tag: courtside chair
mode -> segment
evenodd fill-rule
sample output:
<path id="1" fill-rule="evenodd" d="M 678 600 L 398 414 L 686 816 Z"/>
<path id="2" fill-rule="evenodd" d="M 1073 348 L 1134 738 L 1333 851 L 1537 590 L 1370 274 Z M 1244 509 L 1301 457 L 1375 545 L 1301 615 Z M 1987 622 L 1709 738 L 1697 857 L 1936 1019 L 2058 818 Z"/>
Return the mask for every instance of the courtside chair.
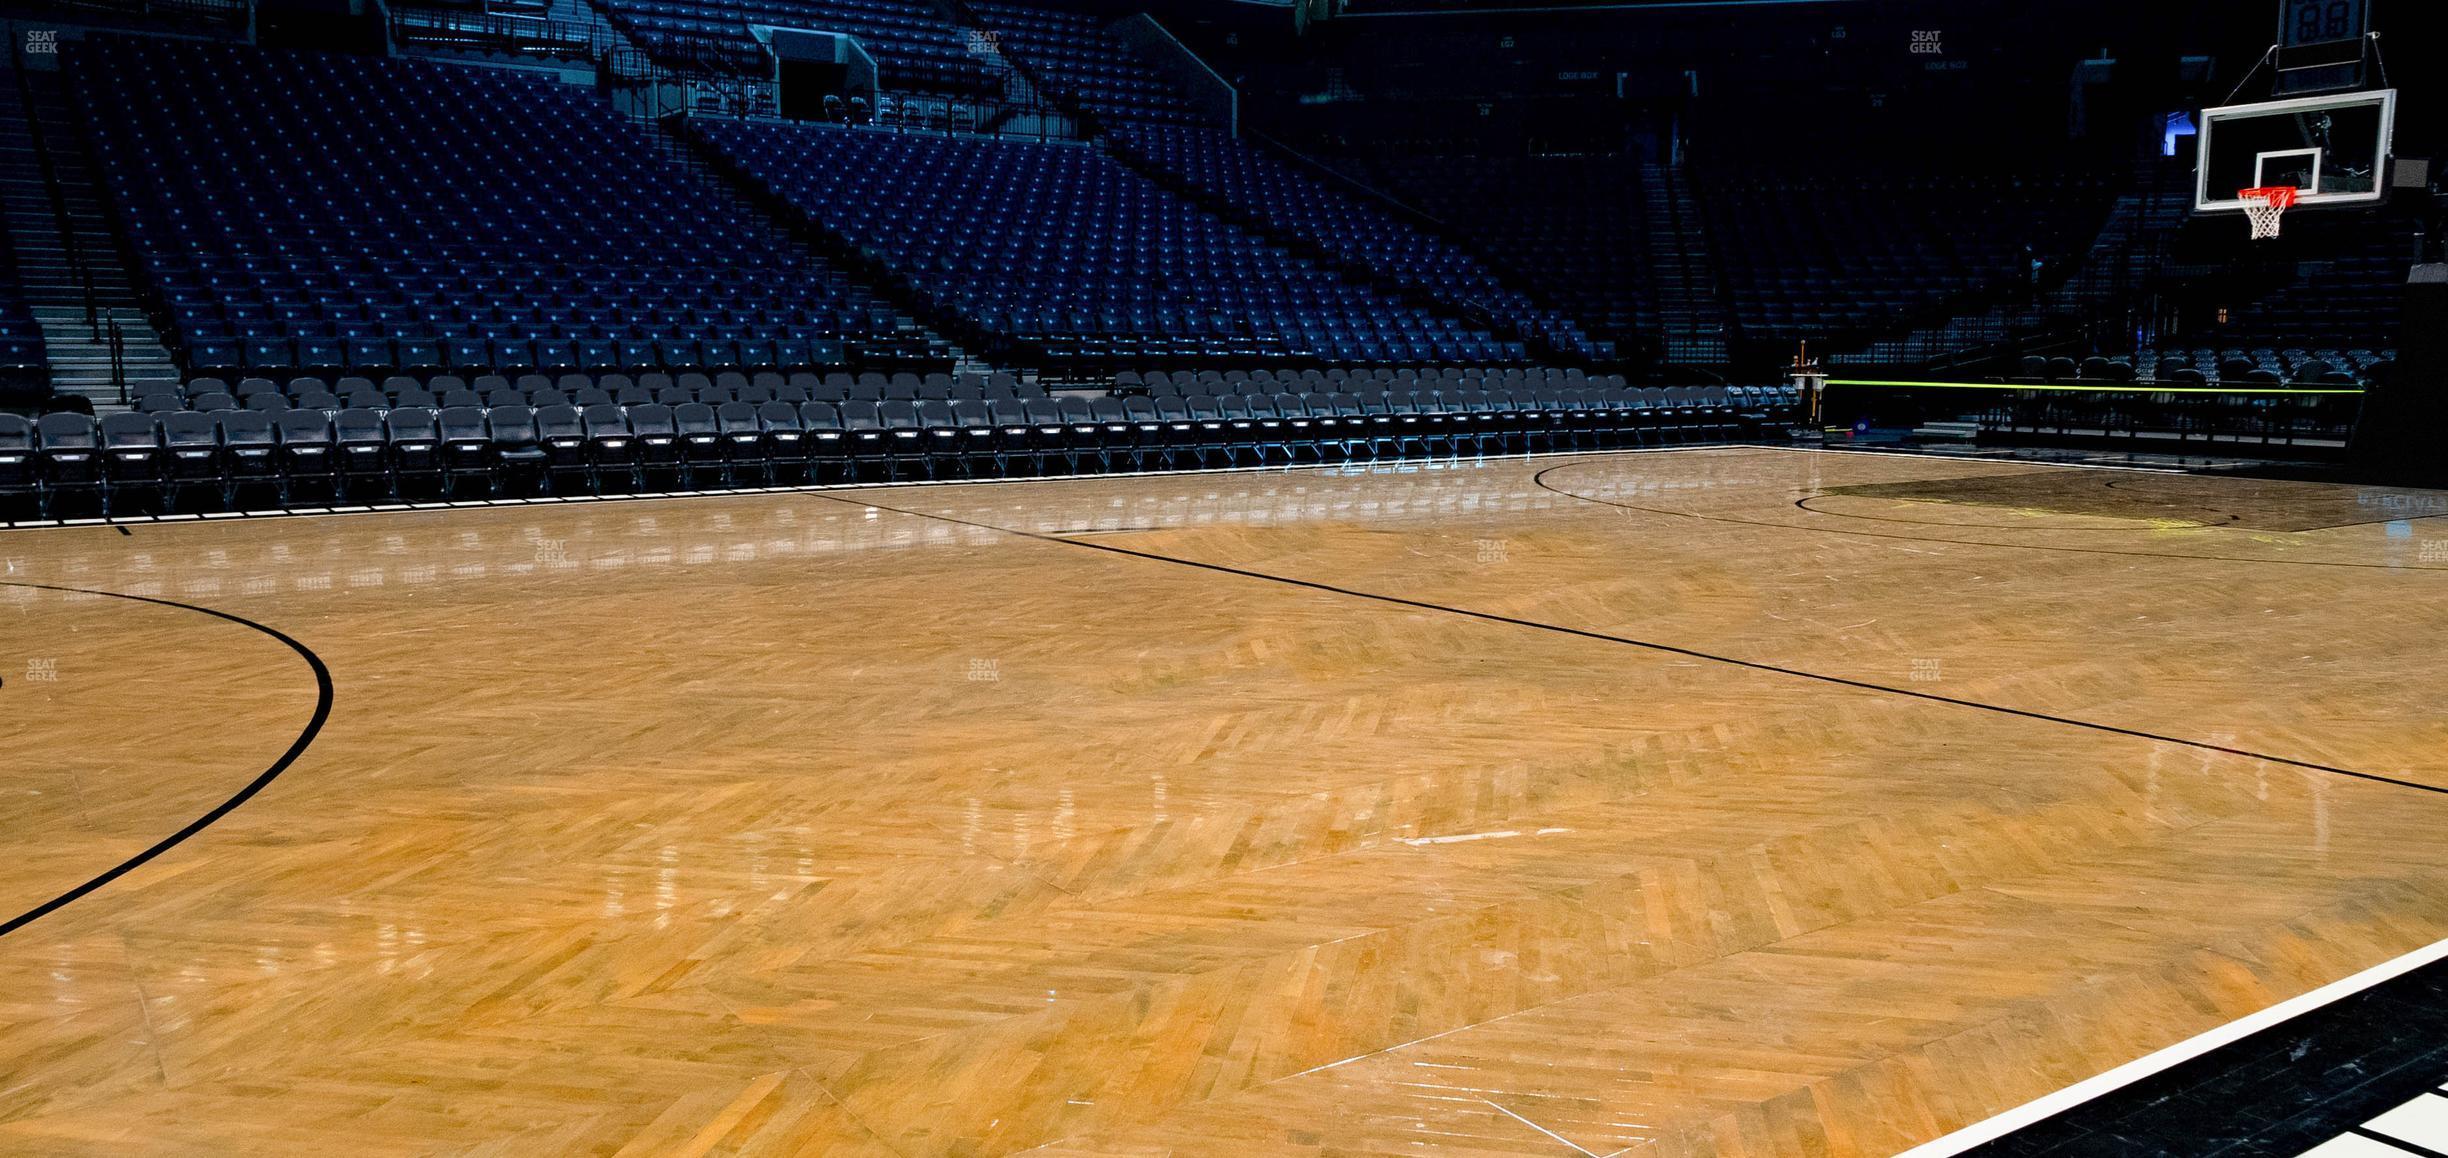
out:
<path id="1" fill-rule="evenodd" d="M 591 494 L 595 492 L 594 474 L 590 460 L 587 432 L 582 414 L 574 407 L 564 403 L 534 408 L 535 435 L 544 456 L 545 482 L 549 492 L 558 495 Z"/>
<path id="2" fill-rule="evenodd" d="M 197 411 L 185 410 L 159 415 L 165 456 L 163 510 L 182 513 L 194 506 L 213 507 L 225 501 L 225 464 L 218 426 L 211 415 Z M 194 501 L 198 493 L 211 501 L 202 504 Z"/>
<path id="3" fill-rule="evenodd" d="M 498 494 L 498 481 L 493 470 L 492 443 L 487 412 L 476 405 L 450 405 L 450 395 L 444 395 L 445 406 L 436 414 L 438 434 L 441 444 L 443 494 L 445 498 L 469 497 L 473 487 L 481 486 L 487 496 Z"/>
<path id="4" fill-rule="evenodd" d="M 800 485 L 811 480 L 810 448 L 808 436 L 798 406 L 775 399 L 755 406 L 755 418 L 762 432 L 767 480 L 775 485 Z M 763 391 L 764 387 L 751 385 L 750 389 Z"/>
<path id="5" fill-rule="evenodd" d="M 231 508 L 278 500 L 283 493 L 279 446 L 271 416 L 263 411 L 229 409 L 213 411 L 223 450 L 225 491 L 224 506 Z"/>
<path id="6" fill-rule="evenodd" d="M 635 443 L 636 480 L 640 487 L 651 490 L 675 489 L 681 485 L 683 459 L 678 432 L 672 409 L 659 403 L 647 403 L 626 407 L 626 419 Z"/>
<path id="7" fill-rule="evenodd" d="M 383 430 L 392 476 L 395 497 L 417 499 L 433 497 L 440 492 L 442 471 L 441 444 L 436 411 L 428 406 L 400 406 L 383 414 Z"/>
<path id="8" fill-rule="evenodd" d="M 337 499 L 339 480 L 330 415 L 320 409 L 293 408 L 279 412 L 273 419 L 278 442 L 283 505 L 300 502 L 327 503 Z"/>
<path id="9" fill-rule="evenodd" d="M 163 455 L 157 421 L 152 415 L 124 412 L 105 416 L 99 423 L 98 438 L 103 482 L 101 498 L 103 514 L 135 513 L 160 496 L 163 484 Z"/>
<path id="10" fill-rule="evenodd" d="M 683 485 L 686 489 L 704 489 L 726 483 L 727 457 L 720 426 L 714 408 L 702 402 L 690 401 L 673 407 L 674 422 L 682 457 Z"/>
<path id="11" fill-rule="evenodd" d="M 366 502 L 397 497 L 382 411 L 368 408 L 345 408 L 332 417 L 333 442 L 344 495 L 352 502 Z"/>
<path id="12" fill-rule="evenodd" d="M 0 519 L 14 519 L 37 516 L 41 513 L 43 493 L 40 475 L 39 454 L 33 421 L 15 414 L 0 412 Z"/>
<path id="13" fill-rule="evenodd" d="M 491 407 L 484 415 L 489 434 L 489 460 L 492 494 L 525 496 L 538 493 L 547 478 L 548 460 L 533 411 L 522 405 Z"/>
<path id="14" fill-rule="evenodd" d="M 93 418 L 81 414 L 55 413 L 42 416 L 34 425 L 34 445 L 38 458 L 44 515 L 59 517 L 82 516 L 99 509 L 105 500 L 103 467 L 98 433 Z"/>
<path id="15" fill-rule="evenodd" d="M 737 401 L 727 401 L 716 405 L 716 424 L 722 440 L 724 459 L 723 477 L 725 485 L 740 485 L 744 479 L 748 484 L 761 485 L 769 478 L 766 432 L 753 405 Z"/>
<path id="16" fill-rule="evenodd" d="M 637 490 L 641 484 L 637 445 L 629 414 L 620 405 L 607 401 L 598 401 L 579 408 L 579 425 L 584 444 L 587 484 L 591 493 L 621 493 Z"/>
<path id="17" fill-rule="evenodd" d="M 837 406 L 833 402 L 812 400 L 798 406 L 801 426 L 807 438 L 810 482 L 821 483 L 845 477 L 848 471 L 846 432 Z"/>

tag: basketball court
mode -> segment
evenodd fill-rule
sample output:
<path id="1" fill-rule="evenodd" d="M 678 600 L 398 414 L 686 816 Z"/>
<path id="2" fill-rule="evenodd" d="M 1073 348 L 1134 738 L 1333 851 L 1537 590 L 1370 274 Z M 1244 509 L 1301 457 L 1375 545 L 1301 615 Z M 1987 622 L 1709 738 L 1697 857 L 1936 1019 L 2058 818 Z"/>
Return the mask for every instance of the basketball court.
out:
<path id="1" fill-rule="evenodd" d="M 2013 462 L 1739 447 L 1279 471 L 899 487 L 13 531 L 3 534 L 0 919 L 30 915 L 0 941 L 0 1151 L 121 1154 L 134 1143 L 208 1153 L 1079 1153 L 1883 1154 L 1911 1148 L 2446 938 L 2448 535 L 2441 494 Z"/>

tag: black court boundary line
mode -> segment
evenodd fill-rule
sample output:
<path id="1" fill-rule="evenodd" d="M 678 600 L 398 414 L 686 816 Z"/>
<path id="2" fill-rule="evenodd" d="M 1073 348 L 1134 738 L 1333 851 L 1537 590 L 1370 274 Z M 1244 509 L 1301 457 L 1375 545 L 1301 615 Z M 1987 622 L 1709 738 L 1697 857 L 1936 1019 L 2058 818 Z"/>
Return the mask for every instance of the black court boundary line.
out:
<path id="1" fill-rule="evenodd" d="M 1572 467 L 1592 465 L 1585 459 L 1548 466 L 1533 474 L 1532 485 L 1563 497 L 1617 509 L 1733 525 L 1750 526 L 1805 533 L 1890 540 L 1926 544 L 2089 555 L 2282 566 L 2379 570 L 2394 573 L 2448 573 L 2448 567 L 2353 562 L 2345 561 L 2260 558 L 2139 551 L 2008 542 L 1991 542 L 1911 535 L 1738 518 L 1646 506 L 1595 497 L 1560 488 L 1545 481 L 1547 474 Z M 1842 516 L 1813 510 L 1813 514 L 1831 518 L 1860 516 Z"/>
<path id="2" fill-rule="evenodd" d="M 815 496 L 851 505 L 1110 554 L 1263 581 L 1337 595 L 1641 649 L 1821 683 L 2214 752 L 2447 796 L 2448 788 L 2383 775 L 2135 729 L 1848 678 L 1708 652 L 1685 647 L 1328 584 L 1225 565 L 1137 550 L 1079 538 L 1062 537 L 822 493 Z"/>
<path id="3" fill-rule="evenodd" d="M 189 611 L 233 623 L 269 637 L 288 647 L 307 663 L 317 682 L 317 701 L 312 717 L 286 751 L 271 765 L 232 796 L 176 832 L 103 873 L 34 908 L 0 923 L 0 936 L 8 935 L 55 911 L 82 898 L 178 846 L 252 799 L 285 772 L 312 744 L 327 721 L 334 701 L 334 684 L 327 665 L 312 649 L 281 631 L 237 614 L 165 599 L 114 592 L 41 584 L 0 581 L 0 586 L 110 598 Z"/>
<path id="4" fill-rule="evenodd" d="M 2345 1133 L 2355 1135 L 2364 1139 L 2385 1144 L 2417 1158 L 2448 1158 L 2440 1152 L 2410 1141 L 2382 1134 L 2359 1125 L 2348 1129 Z"/>
<path id="5" fill-rule="evenodd" d="M 1831 511 L 1808 505 L 1812 501 L 1829 497 L 1867 497 L 1834 490 L 1805 496 L 1794 503 L 1797 508 L 1822 516 L 1925 526 L 1955 527 L 1961 529 L 2028 530 L 2054 530 L 2069 533 L 2108 531 L 2119 528 L 2083 528 L 2011 527 L 1993 524 L 1949 523 L 1921 520 L 1914 520 Z M 2221 511 L 2227 522 L 2222 524 L 2196 523 L 2203 529 L 2227 529 L 2283 534 L 2302 534 L 2448 517 L 2448 512 L 2395 516 L 2289 529 L 2243 526 L 2241 514 Z M 1923 500 L 1953 506 L 1982 506 L 1988 509 L 2007 509 L 1994 504 L 1958 503 L 1947 500 Z M 2129 479 L 2117 478 L 2103 481 L 2103 489 L 2119 490 Z M 2055 513 L 2094 518 L 2121 518 L 2125 516 L 2088 514 L 2068 511 Z M 2191 477 L 2219 477 L 2210 475 L 2187 475 Z M 1971 478 L 1998 476 L 1965 476 Z M 2247 477 L 2240 481 L 2255 481 Z"/>
<path id="6" fill-rule="evenodd" d="M 1818 516 L 1898 524 L 1902 525 L 2019 533 L 2039 531 L 2069 533 L 2125 532 L 2125 527 L 2053 527 L 1949 522 L 1866 515 L 1824 510 L 1809 504 L 1828 497 L 1866 497 L 1832 492 L 1819 492 L 1796 499 L 1792 505 L 1799 510 Z M 2222 512 L 2229 521 L 2225 524 L 2195 524 L 2200 527 L 2215 529 L 2240 529 L 2233 524 L 2243 516 Z M 1922 500 L 1942 505 L 1977 506 L 1992 510 L 2008 509 L 1986 504 L 1954 503 L 1943 500 Z M 2119 517 L 2071 512 L 2050 512 L 2078 517 L 2105 518 Z M 2308 530 L 2328 530 L 2336 527 L 2308 528 Z M 2341 524 L 2337 526 L 2352 526 L 2365 524 Z"/>

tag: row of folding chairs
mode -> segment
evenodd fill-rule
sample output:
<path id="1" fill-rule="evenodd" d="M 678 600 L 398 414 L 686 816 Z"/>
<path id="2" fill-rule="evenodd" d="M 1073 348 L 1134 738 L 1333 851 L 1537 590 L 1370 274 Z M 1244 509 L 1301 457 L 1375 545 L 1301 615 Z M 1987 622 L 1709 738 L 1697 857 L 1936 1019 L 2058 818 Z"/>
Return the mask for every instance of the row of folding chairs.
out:
<path id="1" fill-rule="evenodd" d="M 378 409 L 117 413 L 100 420 L 55 413 L 34 424 L 0 415 L 0 504 L 11 516 L 70 517 L 547 494 L 596 494 L 912 478 L 985 477 L 1308 463 L 1631 446 L 1728 439 L 1756 430 L 1771 415 L 1716 407 L 1650 405 L 1633 391 L 1556 391 L 1528 401 L 1472 392 L 1166 397 L 1067 396 L 985 401 L 621 404 Z"/>
<path id="2" fill-rule="evenodd" d="M 471 390 L 482 396 L 509 389 L 529 393 L 553 388 L 569 395 L 596 388 L 610 394 L 634 388 L 653 393 L 676 388 L 698 396 L 720 392 L 736 395 L 756 387 L 777 395 L 793 388 L 812 398 L 827 390 L 841 391 L 841 396 L 871 399 L 952 397 L 955 389 L 978 388 L 1000 393 L 1023 393 L 1022 383 L 1006 372 L 952 374 L 878 371 L 814 373 L 743 372 L 726 371 L 718 373 L 583 373 L 461 376 L 455 375 L 322 378 L 310 374 L 287 379 L 199 377 L 188 382 L 183 390 L 174 383 L 146 383 L 136 386 L 139 396 L 163 392 L 188 397 L 221 392 L 243 400 L 264 393 L 345 395 L 371 393 L 391 395 L 418 390 L 437 396 L 456 390 Z"/>
<path id="3" fill-rule="evenodd" d="M 592 387 L 566 391 L 554 386 L 534 389 L 500 388 L 481 393 L 471 388 L 449 388 L 440 394 L 414 387 L 395 390 L 353 389 L 343 395 L 320 390 L 258 392 L 240 397 L 214 391 L 183 398 L 162 393 L 139 396 L 134 408 L 143 413 L 245 409 L 272 412 L 294 409 L 338 410 L 347 408 L 531 406 L 615 404 L 621 405 L 747 402 L 753 406 L 769 402 L 918 401 L 922 399 L 874 392 L 858 387 L 817 386 L 812 390 L 788 383 L 775 389 L 760 385 L 703 388 L 623 386 L 609 391 Z M 1027 396 L 982 386 L 955 386 L 948 391 L 943 400 L 984 400 Z"/>

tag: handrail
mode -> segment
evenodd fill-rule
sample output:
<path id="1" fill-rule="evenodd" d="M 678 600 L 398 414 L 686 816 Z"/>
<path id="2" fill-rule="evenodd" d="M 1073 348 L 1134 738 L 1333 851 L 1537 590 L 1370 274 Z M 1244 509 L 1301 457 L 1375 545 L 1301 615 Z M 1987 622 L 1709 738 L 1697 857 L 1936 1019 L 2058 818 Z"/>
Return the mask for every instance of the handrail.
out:
<path id="1" fill-rule="evenodd" d="M 119 401 L 123 406 L 129 402 L 129 385 L 126 374 L 126 348 L 124 332 L 114 315 L 108 322 L 108 348 L 112 382 L 116 389 Z"/>
<path id="2" fill-rule="evenodd" d="M 950 16 L 953 24 L 968 29 L 987 33 L 994 36 L 993 50 L 1013 74 L 1027 81 L 1041 102 L 1071 119 L 1084 135 L 1102 135 L 1101 123 L 1065 89 L 1056 87 L 1030 63 L 1007 48 L 1000 30 L 969 7 L 965 0 L 938 0 L 939 9 Z"/>
<path id="3" fill-rule="evenodd" d="M 1706 284 L 1696 292 L 1690 281 L 1690 262 L 1684 264 L 1687 292 L 1692 303 L 1712 303 L 1720 327 L 1723 355 L 1730 364 L 1736 347 L 1742 337 L 1738 314 L 1731 306 L 1730 280 L 1724 262 L 1722 245 L 1717 244 L 1705 213 L 1699 210 L 1700 195 L 1680 160 L 1669 160 L 1658 165 L 1666 185 L 1665 192 L 1678 235 L 1700 237 L 1704 243 Z M 1684 215 L 1685 201 L 1689 201 L 1695 216 L 1687 221 Z"/>
<path id="4" fill-rule="evenodd" d="M 430 8 L 390 8 L 389 28 L 395 42 L 421 44 L 446 48 L 465 47 L 505 49 L 516 55 L 520 49 L 568 50 L 572 58 L 595 62 L 622 44 L 620 34 L 606 26 L 505 13 L 437 11 Z"/>
<path id="5" fill-rule="evenodd" d="M 91 270 L 67 207 L 64 191 L 58 176 L 58 166 L 40 115 L 36 111 L 34 93 L 24 59 L 24 43 L 12 41 L 11 52 L 21 103 L 26 113 L 29 133 L 61 242 L 63 255 L 69 264 L 73 284 L 79 288 L 91 336 L 97 340 L 101 338 Z"/>

